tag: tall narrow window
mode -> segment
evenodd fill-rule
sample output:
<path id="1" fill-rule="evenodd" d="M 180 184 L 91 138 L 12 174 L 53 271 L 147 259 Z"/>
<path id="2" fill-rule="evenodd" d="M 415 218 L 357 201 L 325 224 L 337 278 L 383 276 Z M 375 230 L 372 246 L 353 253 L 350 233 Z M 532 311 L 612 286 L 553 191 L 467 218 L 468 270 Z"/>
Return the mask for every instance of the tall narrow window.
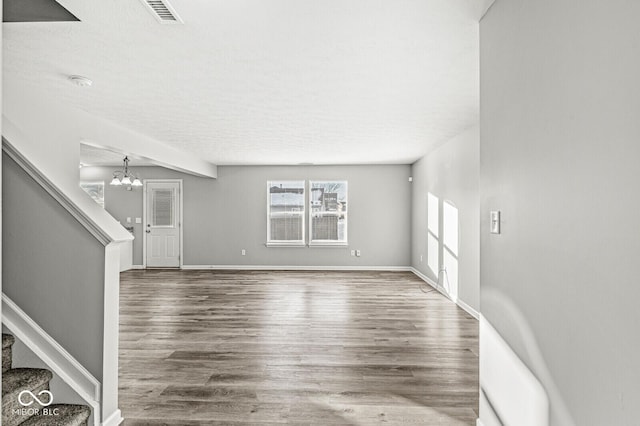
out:
<path id="1" fill-rule="evenodd" d="M 445 290 L 454 301 L 457 301 L 458 293 L 458 252 L 459 228 L 458 209 L 451 203 L 446 200 L 443 204 L 443 264 L 445 274 L 443 278 L 443 285 Z"/>
<path id="2" fill-rule="evenodd" d="M 269 181 L 267 184 L 267 192 L 268 196 L 267 205 L 268 214 L 267 237 L 267 245 L 304 245 L 305 241 L 305 181 Z"/>
<path id="3" fill-rule="evenodd" d="M 439 276 L 439 198 L 428 192 L 427 201 L 427 255 L 428 265 L 433 274 L 437 277 Z"/>
<path id="4" fill-rule="evenodd" d="M 310 245 L 347 245 L 347 181 L 310 181 Z"/>

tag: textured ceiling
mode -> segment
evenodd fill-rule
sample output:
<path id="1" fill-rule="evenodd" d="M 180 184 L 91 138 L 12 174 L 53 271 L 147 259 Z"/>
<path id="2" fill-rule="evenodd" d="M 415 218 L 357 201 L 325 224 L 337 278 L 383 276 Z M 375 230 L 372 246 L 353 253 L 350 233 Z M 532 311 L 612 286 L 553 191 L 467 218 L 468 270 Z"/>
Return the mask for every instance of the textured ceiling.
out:
<path id="1" fill-rule="evenodd" d="M 80 144 L 80 164 L 83 166 L 118 166 L 122 167 L 124 157 L 128 156 L 130 166 L 146 166 L 157 165 L 149 160 L 136 157 L 132 155 L 113 151 L 84 144 Z"/>
<path id="2" fill-rule="evenodd" d="M 139 0 L 88 1 L 84 0 L 60 0 L 61 4 L 82 21 L 73 23 L 17 23 L 4 26 L 4 83 L 23 96 L 53 99 L 112 121 L 217 164 L 328 164 L 409 163 L 478 121 L 478 20 L 481 0 L 349 0 L 199 0 L 175 0 L 171 2 L 185 24 L 161 26 Z M 74 87 L 65 78 L 72 73 L 87 76 L 95 82 L 91 88 Z"/>

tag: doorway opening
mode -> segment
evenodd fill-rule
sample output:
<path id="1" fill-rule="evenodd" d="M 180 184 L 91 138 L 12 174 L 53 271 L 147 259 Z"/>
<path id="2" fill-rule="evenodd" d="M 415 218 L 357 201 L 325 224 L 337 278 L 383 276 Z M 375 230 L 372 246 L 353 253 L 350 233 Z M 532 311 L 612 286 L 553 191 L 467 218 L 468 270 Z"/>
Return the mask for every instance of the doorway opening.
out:
<path id="1" fill-rule="evenodd" d="M 183 184 L 181 179 L 148 179 L 144 181 L 143 196 L 143 267 L 148 268 L 181 268 L 183 264 L 182 252 L 183 248 L 182 216 L 183 210 Z"/>

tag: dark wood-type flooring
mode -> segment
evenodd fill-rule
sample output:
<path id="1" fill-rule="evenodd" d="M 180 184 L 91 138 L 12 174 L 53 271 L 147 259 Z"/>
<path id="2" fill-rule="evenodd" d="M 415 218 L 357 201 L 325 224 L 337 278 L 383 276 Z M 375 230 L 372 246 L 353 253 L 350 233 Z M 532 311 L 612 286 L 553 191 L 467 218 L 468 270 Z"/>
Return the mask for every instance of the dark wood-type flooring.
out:
<path id="1" fill-rule="evenodd" d="M 186 271 L 126 271 L 121 278 L 120 337 L 120 404 L 126 425 L 258 425 L 281 424 L 310 425 L 476 425 L 478 400 L 478 322 L 437 292 L 423 293 L 424 283 L 410 272 L 344 272 Z"/>

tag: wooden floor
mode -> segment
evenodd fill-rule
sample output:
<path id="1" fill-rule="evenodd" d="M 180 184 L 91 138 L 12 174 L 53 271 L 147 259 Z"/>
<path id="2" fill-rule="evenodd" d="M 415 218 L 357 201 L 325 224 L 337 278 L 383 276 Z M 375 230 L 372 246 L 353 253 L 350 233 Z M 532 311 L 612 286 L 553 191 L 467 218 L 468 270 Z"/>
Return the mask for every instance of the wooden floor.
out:
<path id="1" fill-rule="evenodd" d="M 129 271 L 121 277 L 120 340 L 120 404 L 126 425 L 258 425 L 281 424 L 310 425 L 475 425 L 478 407 L 478 322 L 437 292 L 423 293 L 418 286 L 425 283 L 409 272 L 281 272 L 247 271 L 164 271 Z"/>

